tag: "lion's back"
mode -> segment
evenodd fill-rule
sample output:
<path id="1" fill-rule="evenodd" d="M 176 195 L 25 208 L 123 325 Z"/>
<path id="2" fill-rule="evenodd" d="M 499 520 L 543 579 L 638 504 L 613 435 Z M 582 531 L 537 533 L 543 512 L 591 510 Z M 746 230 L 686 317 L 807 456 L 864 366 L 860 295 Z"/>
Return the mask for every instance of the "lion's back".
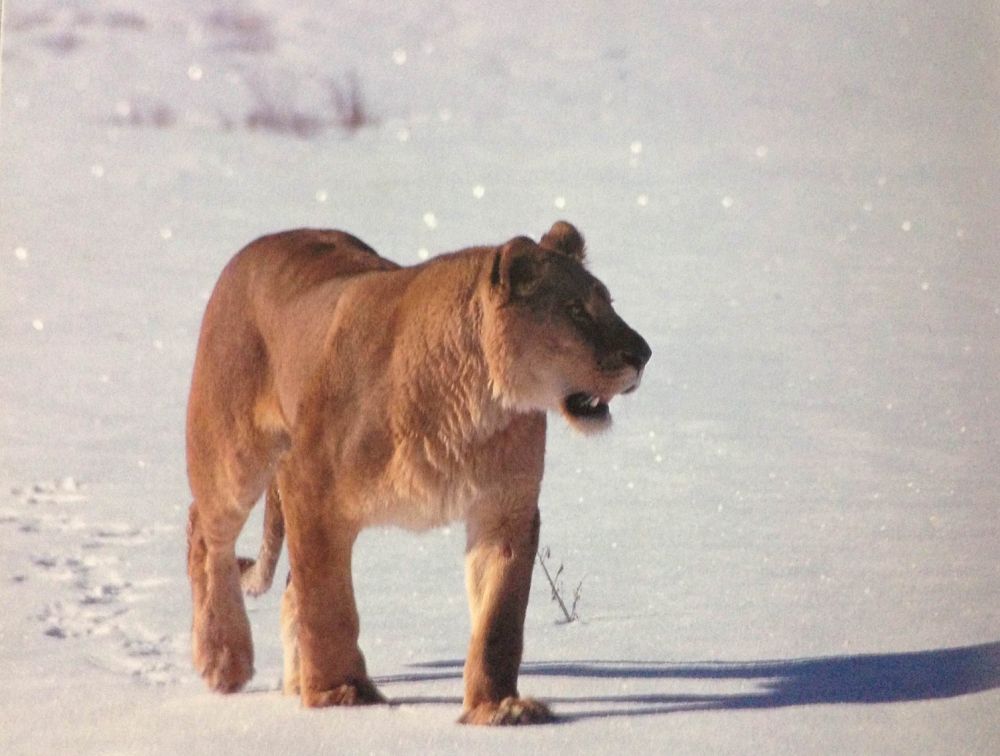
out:
<path id="1" fill-rule="evenodd" d="M 264 236 L 251 243 L 237 254 L 232 263 L 236 268 L 244 268 L 249 275 L 251 285 L 263 285 L 270 295 L 280 300 L 291 300 L 318 285 L 337 278 L 348 278 L 367 272 L 396 270 L 399 265 L 382 257 L 367 244 L 351 234 L 339 230 L 297 229 Z"/>
<path id="2" fill-rule="evenodd" d="M 219 277 L 205 310 L 196 356 L 189 405 L 190 416 L 210 416 L 225 405 L 239 405 L 252 416 L 254 403 L 279 379 L 297 386 L 308 375 L 310 360 L 320 353 L 330 318 L 347 283 L 361 274 L 397 270 L 400 266 L 378 255 L 371 247 L 350 234 L 334 230 L 299 229 L 263 236 L 247 245 L 231 259 Z"/>

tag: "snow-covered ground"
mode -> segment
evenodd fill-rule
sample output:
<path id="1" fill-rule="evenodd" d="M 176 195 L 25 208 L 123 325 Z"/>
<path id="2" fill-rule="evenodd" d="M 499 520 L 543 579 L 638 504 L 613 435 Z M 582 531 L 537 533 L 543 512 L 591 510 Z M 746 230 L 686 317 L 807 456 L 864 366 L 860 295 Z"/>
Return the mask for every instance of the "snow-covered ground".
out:
<path id="1" fill-rule="evenodd" d="M 6 0 L 4 8 L 0 137 L 0 753 L 296 753 L 331 752 L 1000 753 L 1000 145 L 1000 16 L 994 1 L 634 2 L 241 2 Z M 355 554 L 363 643 L 370 668 L 394 707 L 311 712 L 279 694 L 278 591 L 250 603 L 258 670 L 248 692 L 227 698 L 208 694 L 190 668 L 184 526 L 188 498 L 183 461 L 183 410 L 201 309 L 218 272 L 234 250 L 263 232 L 302 225 L 345 227 L 397 261 L 544 230 L 558 217 L 570 218 L 588 237 L 592 269 L 608 283 L 620 312 L 654 348 L 642 390 L 615 402 L 616 428 L 600 438 L 578 438 L 553 419 L 541 531 L 568 592 L 582 580 L 581 622 L 561 625 L 539 570 L 528 614 L 522 691 L 550 700 L 564 722 L 515 732 L 457 727 L 467 629 L 460 526 L 419 536 L 395 531 L 365 533 Z M 248 526 L 243 550 L 256 549 L 260 517 Z"/>

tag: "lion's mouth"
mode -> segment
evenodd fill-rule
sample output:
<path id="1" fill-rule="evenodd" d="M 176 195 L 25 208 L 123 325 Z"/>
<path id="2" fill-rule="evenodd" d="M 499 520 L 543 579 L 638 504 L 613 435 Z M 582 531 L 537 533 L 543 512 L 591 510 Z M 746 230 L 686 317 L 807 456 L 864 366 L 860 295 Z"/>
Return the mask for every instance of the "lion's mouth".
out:
<path id="1" fill-rule="evenodd" d="M 603 420 L 609 416 L 609 404 L 599 397 L 582 392 L 578 392 L 569 395 L 564 400 L 564 406 L 567 413 L 575 418 L 590 420 Z"/>

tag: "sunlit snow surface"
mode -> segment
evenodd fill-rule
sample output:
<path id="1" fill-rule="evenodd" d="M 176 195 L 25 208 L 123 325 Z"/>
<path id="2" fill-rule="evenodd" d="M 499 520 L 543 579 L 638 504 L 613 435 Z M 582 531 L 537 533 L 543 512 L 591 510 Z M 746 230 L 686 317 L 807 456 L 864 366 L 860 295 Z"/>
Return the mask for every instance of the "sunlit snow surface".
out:
<path id="1" fill-rule="evenodd" d="M 0 588 L 0 753 L 602 753 L 994 753 L 1000 750 L 1000 157 L 997 134 L 1000 25 L 994 3 L 879 2 L 391 3 L 10 0 L 4 3 L 0 151 Z M 365 654 L 393 708 L 308 712 L 279 694 L 278 590 L 250 603 L 258 670 L 248 692 L 224 699 L 207 693 L 188 664 L 183 412 L 199 320 L 216 275 L 235 249 L 263 232 L 304 225 L 346 228 L 400 263 L 524 233 L 537 236 L 563 216 L 588 236 L 590 265 L 655 352 L 640 391 L 614 402 L 615 429 L 600 438 L 578 438 L 552 418 L 541 530 L 569 592 L 582 581 L 578 623 L 562 624 L 539 570 L 528 614 L 522 691 L 549 699 L 564 723 L 520 732 L 485 732 L 456 726 L 468 623 L 463 592 L 461 526 L 417 536 L 394 531 L 365 533 L 354 557 Z M 258 511 L 241 545 L 252 553 L 261 527 Z"/>

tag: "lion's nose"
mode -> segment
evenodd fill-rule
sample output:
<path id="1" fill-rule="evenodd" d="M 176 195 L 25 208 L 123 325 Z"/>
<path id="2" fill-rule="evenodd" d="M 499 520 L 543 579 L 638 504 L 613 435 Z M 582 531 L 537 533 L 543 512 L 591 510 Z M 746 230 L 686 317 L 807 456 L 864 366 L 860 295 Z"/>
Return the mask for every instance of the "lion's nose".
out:
<path id="1" fill-rule="evenodd" d="M 636 333 L 633 342 L 628 349 L 623 350 L 621 354 L 621 358 L 624 363 L 634 367 L 637 371 L 641 371 L 651 357 L 651 349 L 646 341 Z"/>

